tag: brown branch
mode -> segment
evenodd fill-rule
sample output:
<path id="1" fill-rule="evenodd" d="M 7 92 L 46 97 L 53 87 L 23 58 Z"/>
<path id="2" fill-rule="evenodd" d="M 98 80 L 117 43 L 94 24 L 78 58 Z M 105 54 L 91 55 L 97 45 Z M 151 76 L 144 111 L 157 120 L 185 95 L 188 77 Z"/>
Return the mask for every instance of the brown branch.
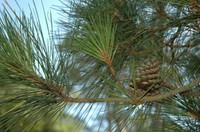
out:
<path id="1" fill-rule="evenodd" d="M 195 44 L 191 44 L 181 45 L 174 45 L 173 48 L 192 48 L 198 45 L 194 43 Z"/>
<path id="2" fill-rule="evenodd" d="M 129 52 L 129 54 L 136 55 L 143 55 L 151 53 L 155 51 L 159 50 L 164 47 L 177 48 L 191 48 L 196 46 L 198 45 L 194 43 L 194 44 L 179 45 L 169 45 L 170 42 L 171 44 L 171 40 L 166 42 L 163 44 L 164 45 L 158 48 L 152 48 L 148 50 L 140 51 L 135 51 L 134 49 Z"/>
<path id="3" fill-rule="evenodd" d="M 172 38 L 171 38 L 166 42 L 160 42 L 164 44 L 160 47 L 156 48 L 152 48 L 148 50 L 142 51 L 136 51 L 133 49 L 130 53 L 130 54 L 141 55 L 147 54 L 161 49 L 162 48 L 166 46 L 168 46 L 172 48 L 173 48 L 173 44 L 176 38 L 177 38 L 181 31 L 181 26 L 179 26 L 177 31 Z"/>
<path id="4" fill-rule="evenodd" d="M 108 53 L 104 52 L 101 52 L 102 57 L 104 62 L 108 65 L 110 71 L 115 81 L 119 86 L 124 93 L 130 97 L 131 97 L 130 94 L 130 93 L 119 80 L 117 76 L 116 72 L 112 64 L 112 60 Z"/>
<path id="5" fill-rule="evenodd" d="M 200 120 L 200 114 L 194 111 L 191 111 L 187 112 L 187 115 L 191 116 L 192 118 Z"/>
<path id="6" fill-rule="evenodd" d="M 146 102 L 150 102 L 162 100 L 173 96 L 179 93 L 181 93 L 189 90 L 193 87 L 200 83 L 200 79 L 198 79 L 194 81 L 187 85 L 180 88 L 178 88 L 167 93 L 162 94 L 151 97 L 145 97 L 140 101 Z"/>
<path id="7" fill-rule="evenodd" d="M 112 64 L 112 62 L 110 56 L 107 54 L 109 53 L 103 52 L 101 54 L 104 62 L 108 65 L 110 71 L 115 81 L 125 93 L 129 95 L 130 93 L 129 92 L 123 85 L 119 80 L 117 77 L 116 71 L 115 70 Z"/>
<path id="8" fill-rule="evenodd" d="M 198 87 L 197 89 L 193 89 L 189 91 L 184 92 L 182 95 L 185 96 L 191 96 L 195 97 L 196 95 L 196 97 L 199 96 L 200 96 L 200 89 Z"/>
<path id="9" fill-rule="evenodd" d="M 160 50 L 162 48 L 166 46 L 168 46 L 172 48 L 181 48 L 188 47 L 188 45 L 185 45 L 175 46 L 172 44 L 176 38 L 177 38 L 181 31 L 181 27 L 184 23 L 185 26 L 187 24 L 191 21 L 188 21 L 188 23 L 185 23 L 185 20 L 188 19 L 192 20 L 200 18 L 199 17 L 199 13 L 198 15 L 190 16 L 185 17 L 177 20 L 175 20 L 165 25 L 163 25 L 159 27 L 149 29 L 145 29 L 142 31 L 140 32 L 148 33 L 156 32 L 158 30 L 163 30 L 167 29 L 173 25 L 174 26 L 178 26 L 178 30 L 177 31 L 171 39 L 170 39 L 166 42 L 160 42 L 164 44 L 161 47 L 149 49 L 150 50 L 139 51 L 135 51 L 134 49 L 129 52 L 129 54 L 140 55 L 144 55 L 150 53 L 154 51 Z M 194 44 L 193 46 L 195 46 Z"/>
<path id="10" fill-rule="evenodd" d="M 127 90 L 119 80 L 117 77 L 116 73 L 113 66 L 111 66 L 113 65 L 109 66 L 109 68 L 111 72 L 112 75 L 117 83 L 123 90 L 124 91 L 129 92 Z"/>
<path id="11" fill-rule="evenodd" d="M 110 70 L 112 75 L 114 78 L 116 82 L 120 87 L 123 92 L 129 97 L 132 103 L 137 104 L 138 104 L 138 100 L 133 99 L 131 96 L 132 93 L 127 89 L 126 89 L 122 83 L 121 83 L 117 77 L 116 73 L 113 66 L 111 65 L 109 65 Z M 116 102 L 120 101 L 118 99 L 114 99 L 115 101 L 114 102 L 118 101 Z"/>
<path id="12" fill-rule="evenodd" d="M 90 98 L 67 98 L 66 97 L 65 102 L 84 103 L 90 103 L 107 102 L 117 102 L 132 103 L 137 105 L 140 104 L 147 102 L 151 102 L 158 101 L 166 99 L 175 95 L 189 90 L 193 87 L 200 83 L 200 79 L 198 79 L 194 81 L 187 85 L 180 88 L 178 88 L 169 92 L 162 94 L 161 94 L 154 96 L 149 96 L 143 97 L 139 102 L 140 97 L 132 98 L 133 99 L 127 98 L 95 98 L 97 99 L 93 98 L 94 99 Z"/>

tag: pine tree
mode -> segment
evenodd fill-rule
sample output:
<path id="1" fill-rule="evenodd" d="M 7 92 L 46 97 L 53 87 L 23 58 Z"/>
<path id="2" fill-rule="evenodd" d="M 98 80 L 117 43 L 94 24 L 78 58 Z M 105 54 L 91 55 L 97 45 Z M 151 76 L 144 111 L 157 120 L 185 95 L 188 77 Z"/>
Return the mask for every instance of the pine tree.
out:
<path id="1" fill-rule="evenodd" d="M 39 22 L 37 10 L 33 10 L 29 18 L 23 14 L 17 15 L 7 3 L 9 10 L 5 9 L 1 12 L 0 25 L 0 88 L 1 93 L 0 98 L 1 113 L 0 120 L 0 130 L 7 131 L 29 131 L 38 125 L 42 120 L 50 126 L 63 111 L 73 112 L 72 116 L 88 122 L 84 125 L 91 124 L 88 120 L 94 117 L 98 124 L 93 123 L 91 131 L 149 131 L 192 131 L 196 132 L 200 130 L 200 36 L 200 0 L 194 0 L 86 0 L 68 1 L 62 1 L 64 6 L 57 8 L 62 14 L 61 18 L 58 22 L 62 32 L 48 39 L 50 43 L 46 43 L 43 35 L 41 26 Z M 47 24 L 49 31 L 49 35 L 52 36 L 51 31 L 52 25 Z"/>

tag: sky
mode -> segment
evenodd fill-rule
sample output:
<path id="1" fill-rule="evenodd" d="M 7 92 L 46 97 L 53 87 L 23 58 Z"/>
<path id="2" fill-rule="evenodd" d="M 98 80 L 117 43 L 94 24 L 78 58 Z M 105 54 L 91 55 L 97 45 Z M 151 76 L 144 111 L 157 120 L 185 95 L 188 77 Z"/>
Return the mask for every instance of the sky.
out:
<path id="1" fill-rule="evenodd" d="M 29 4 L 32 8 L 33 6 L 33 2 L 31 1 L 35 1 L 36 6 L 39 12 L 42 12 L 43 11 L 41 1 L 41 0 L 6 0 L 14 10 L 16 10 L 16 12 L 19 12 L 19 10 L 18 6 L 15 1 L 17 1 L 17 2 L 22 10 L 24 10 L 27 14 L 31 13 L 29 11 Z M 46 11 L 47 12 L 51 11 L 53 16 L 56 18 L 57 16 L 58 18 L 58 13 L 55 9 L 51 9 L 58 5 L 61 5 L 61 2 L 58 0 L 42 0 L 43 4 L 44 2 L 44 6 Z M 4 4 L 4 2 L 5 0 L 0 0 L 0 8 L 2 9 L 3 6 L 1 5 Z"/>
<path id="2" fill-rule="evenodd" d="M 33 9 L 34 5 L 33 7 L 33 1 L 35 1 L 36 6 L 40 16 L 39 15 L 40 19 L 40 22 L 43 28 L 43 32 L 45 37 L 48 37 L 48 34 L 46 29 L 44 28 L 46 28 L 46 24 L 44 16 L 43 9 L 42 5 L 41 0 L 5 0 L 7 1 L 12 8 L 18 15 L 20 12 L 20 10 L 18 6 L 19 5 L 22 10 L 23 10 L 28 17 L 30 14 L 30 10 L 29 6 L 30 7 Z M 56 26 L 56 22 L 59 18 L 59 12 L 54 8 L 58 8 L 58 6 L 61 6 L 61 2 L 58 0 L 42 0 L 42 2 L 43 2 L 46 14 L 48 16 L 50 13 L 51 12 L 53 21 L 54 23 L 55 28 Z M 0 10 L 4 9 L 3 8 L 3 4 L 4 4 L 6 8 L 7 7 L 4 1 L 6 1 L 4 0 L 0 0 Z M 16 3 L 15 1 L 16 1 L 18 2 Z M 18 5 L 16 4 L 18 3 Z"/>

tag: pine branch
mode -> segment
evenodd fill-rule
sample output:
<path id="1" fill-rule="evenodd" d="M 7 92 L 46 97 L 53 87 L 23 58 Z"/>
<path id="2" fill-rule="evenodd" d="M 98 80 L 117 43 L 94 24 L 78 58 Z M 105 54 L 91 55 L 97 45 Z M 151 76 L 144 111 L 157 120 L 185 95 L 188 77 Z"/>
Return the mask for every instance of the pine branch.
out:
<path id="1" fill-rule="evenodd" d="M 65 102 L 84 103 L 90 103 L 107 102 L 119 102 L 130 103 L 134 103 L 134 101 L 136 105 L 141 104 L 148 102 L 151 102 L 163 100 L 171 97 L 175 95 L 189 90 L 193 87 L 200 83 L 200 79 L 198 79 L 194 81 L 187 85 L 180 88 L 178 88 L 169 92 L 162 94 L 161 94 L 154 96 L 148 97 L 150 96 L 143 97 L 140 101 L 140 97 L 132 98 L 133 99 L 125 98 L 98 98 L 94 99 L 90 98 L 67 98 L 66 97 Z"/>
<path id="2" fill-rule="evenodd" d="M 195 119 L 196 119 L 200 120 L 200 114 L 194 111 L 191 111 L 187 112 L 187 114 Z"/>
<path id="3" fill-rule="evenodd" d="M 120 87 L 123 91 L 124 92 L 130 97 L 130 93 L 131 94 L 123 85 L 119 80 L 116 74 L 116 72 L 113 66 L 111 65 L 113 64 L 109 65 L 109 67 L 110 71 L 116 82 Z"/>
<path id="4" fill-rule="evenodd" d="M 80 57 L 80 56 L 70 52 L 70 57 L 64 57 L 63 53 L 54 56 L 55 52 L 53 41 L 49 45 L 45 43 L 41 25 L 38 23 L 39 19 L 37 10 L 31 19 L 18 16 L 6 0 L 5 3 L 10 10 L 1 13 L 6 17 L 1 21 L 2 27 L 1 43 L 0 62 L 0 86 L 2 91 L 6 93 L 0 101 L 0 106 L 5 107 L 5 111 L 0 117 L 0 129 L 6 131 L 21 126 L 20 130 L 27 130 L 27 127 L 32 128 L 38 122 L 44 118 L 47 123 L 66 109 L 68 103 L 76 104 L 78 109 L 72 114 L 77 113 L 77 117 L 86 118 L 91 112 L 96 113 L 92 108 L 93 104 L 103 102 L 102 108 L 98 109 L 97 116 L 104 109 L 103 105 L 108 103 L 111 107 L 106 107 L 118 116 L 112 116 L 109 125 L 112 127 L 111 123 L 116 124 L 116 128 L 125 128 L 127 131 L 129 125 L 134 129 L 134 119 L 150 118 L 154 122 L 151 116 L 156 114 L 159 123 L 165 124 L 161 121 L 160 115 L 165 115 L 164 109 L 168 107 L 167 101 L 176 104 L 181 103 L 177 107 L 189 116 L 199 120 L 200 118 L 198 107 L 199 102 L 197 95 L 199 91 L 198 86 L 200 83 L 200 78 L 191 82 L 183 87 L 176 87 L 169 85 L 163 87 L 169 88 L 169 92 L 164 93 L 153 96 L 136 97 L 126 87 L 131 76 L 131 71 L 134 72 L 135 66 L 129 68 L 129 58 L 135 57 L 140 61 L 144 58 L 136 55 L 148 55 L 151 59 L 151 53 L 160 50 L 165 47 L 173 49 L 180 50 L 197 46 L 196 42 L 188 44 L 183 40 L 190 37 L 194 34 L 192 32 L 190 36 L 184 35 L 184 29 L 199 19 L 199 14 L 188 15 L 187 11 L 180 16 L 173 15 L 168 17 L 169 12 L 163 10 L 162 5 L 158 8 L 155 8 L 159 17 L 167 18 L 168 20 L 157 25 L 159 20 L 155 23 L 150 21 L 146 26 L 146 21 L 136 15 L 140 14 L 131 13 L 132 7 L 127 16 L 123 16 L 126 12 L 122 12 L 121 8 L 125 11 L 129 8 L 120 7 L 118 14 L 122 20 L 119 22 L 110 18 L 110 14 L 102 15 L 94 10 L 91 3 L 88 7 L 83 4 L 84 8 L 88 8 L 87 12 L 80 10 L 74 9 L 76 13 L 71 16 L 77 16 L 76 20 L 81 19 L 80 24 L 77 20 L 78 25 L 73 25 L 72 33 L 79 32 L 75 36 L 71 37 L 71 28 L 65 37 L 76 40 L 72 42 L 79 52 L 80 48 L 87 54 L 100 61 L 105 62 L 111 72 L 104 68 L 105 75 L 113 78 L 112 81 L 106 78 L 105 83 L 101 83 L 100 79 L 104 78 L 104 74 L 98 74 L 98 76 L 87 66 L 95 64 L 95 62 L 89 63 L 84 60 L 84 66 L 80 65 L 79 61 L 82 61 L 82 58 L 77 61 L 73 61 L 73 57 Z M 128 49 L 129 53 L 126 57 L 126 52 L 122 52 L 125 57 L 120 58 L 116 52 L 120 48 L 115 43 L 132 38 L 138 40 L 133 45 L 135 49 Z M 70 83 L 76 81 L 70 73 L 73 69 L 80 68 L 78 72 L 83 79 L 77 81 L 78 86 L 81 82 L 82 87 L 77 90 L 76 85 Z M 169 83 L 177 83 L 184 84 L 185 82 L 174 77 L 180 73 L 173 72 L 167 72 L 169 77 L 174 73 L 174 75 L 169 79 Z M 81 91 L 80 97 L 74 98 L 70 96 L 72 90 Z M 118 71 L 117 64 L 122 65 L 120 72 L 126 74 L 125 77 L 118 75 Z M 144 16 L 150 20 L 154 20 L 154 13 Z M 160 107 L 155 107 L 158 103 L 153 102 L 162 102 L 168 100 Z M 123 19 L 129 20 L 130 16 L 131 25 L 127 24 Z M 96 78 L 92 76 L 89 78 L 87 73 L 93 73 Z M 129 34 L 129 30 L 134 30 L 135 35 Z M 121 44 L 124 49 L 130 48 L 125 44 Z M 85 109 L 86 103 L 91 103 L 86 111 Z M 114 91 L 108 88 L 112 86 L 118 90 Z M 185 78 L 191 80 L 189 73 Z M 182 73 L 181 67 L 177 64 L 178 69 Z M 134 18 L 139 22 L 134 25 Z M 148 46 L 143 45 L 150 40 L 153 40 L 146 45 Z M 172 29 L 179 27 L 176 32 Z M 138 108 L 136 105 L 145 104 Z M 121 63 L 112 63 L 113 60 Z M 140 27 L 137 31 L 134 27 Z M 131 8 L 129 1 L 126 2 Z M 78 16 L 78 12 L 83 13 Z M 91 12 L 95 12 L 94 17 Z M 132 15 L 137 16 L 132 19 Z M 132 80 L 136 79 L 132 75 Z M 29 118 L 32 122 L 27 122 Z M 150 9 L 153 7 L 147 5 Z M 144 12 L 139 10 L 135 12 Z M 143 121 L 140 124 L 144 126 Z M 166 66 L 169 65 L 167 60 Z M 127 110 L 130 105 L 131 109 Z M 106 10 L 102 10 L 104 14 Z M 174 106 L 170 104 L 170 108 Z M 15 20 L 12 17 L 14 14 Z M 48 28 L 47 18 L 46 23 Z M 175 50 L 170 50 L 169 53 Z M 144 50 L 145 47 L 149 49 Z M 150 27 L 146 28 L 149 24 Z M 189 98 L 195 96 L 195 98 Z M 118 117 L 119 113 L 121 117 Z"/>

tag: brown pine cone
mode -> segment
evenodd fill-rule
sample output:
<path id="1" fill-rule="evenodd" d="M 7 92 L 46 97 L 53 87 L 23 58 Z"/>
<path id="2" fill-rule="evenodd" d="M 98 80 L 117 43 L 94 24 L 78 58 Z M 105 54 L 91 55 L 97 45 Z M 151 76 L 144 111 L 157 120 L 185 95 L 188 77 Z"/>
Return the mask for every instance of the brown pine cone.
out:
<path id="1" fill-rule="evenodd" d="M 161 86 L 162 88 L 162 83 L 163 85 L 161 78 L 160 80 L 160 75 L 161 65 L 159 61 L 154 59 L 149 59 L 145 61 L 144 62 L 144 63 L 138 67 L 136 69 L 136 80 L 135 80 L 137 88 L 138 89 L 145 91 L 148 91 L 149 89 L 149 93 L 153 93 L 160 89 Z M 132 88 L 133 86 L 132 84 L 132 86 L 130 85 Z"/>

